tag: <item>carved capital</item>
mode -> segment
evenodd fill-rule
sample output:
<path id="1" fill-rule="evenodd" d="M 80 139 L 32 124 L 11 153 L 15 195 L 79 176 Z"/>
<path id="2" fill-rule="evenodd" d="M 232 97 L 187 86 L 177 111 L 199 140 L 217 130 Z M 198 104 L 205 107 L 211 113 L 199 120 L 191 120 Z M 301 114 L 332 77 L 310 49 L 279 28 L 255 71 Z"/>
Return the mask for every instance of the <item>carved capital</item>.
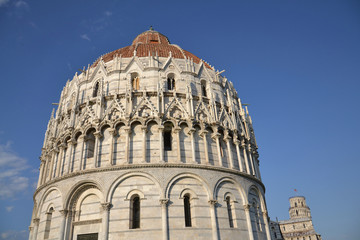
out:
<path id="1" fill-rule="evenodd" d="M 206 138 L 206 134 L 209 132 L 206 130 L 202 130 L 199 134 L 200 136 L 204 138 L 205 136 Z"/>
<path id="2" fill-rule="evenodd" d="M 164 126 L 159 126 L 158 129 L 159 132 L 163 132 L 164 128 Z"/>
<path id="3" fill-rule="evenodd" d="M 78 144 L 76 143 L 78 142 L 73 139 L 69 139 L 67 142 L 69 144 L 74 145 Z"/>
<path id="4" fill-rule="evenodd" d="M 222 139 L 226 142 L 229 142 L 231 139 L 232 138 L 228 135 L 227 135 Z"/>
<path id="5" fill-rule="evenodd" d="M 117 134 L 117 133 L 116 129 L 112 128 L 108 130 L 110 131 L 109 132 L 112 136 L 116 136 Z"/>
<path id="6" fill-rule="evenodd" d="M 40 221 L 40 218 L 34 218 L 33 221 L 34 224 L 38 225 Z"/>
<path id="7" fill-rule="evenodd" d="M 141 129 L 143 132 L 147 133 L 147 126 L 142 126 Z"/>
<path id="8" fill-rule="evenodd" d="M 128 127 L 125 127 L 123 128 L 125 132 L 128 132 L 126 133 L 131 134 L 131 128 L 127 126 Z"/>
<path id="9" fill-rule="evenodd" d="M 94 133 L 94 136 L 97 138 L 101 138 L 103 135 L 102 136 L 101 132 L 98 132 L 98 131 Z"/>
<path id="10" fill-rule="evenodd" d="M 111 209 L 112 205 L 111 203 L 107 202 L 105 203 L 101 203 L 101 206 L 104 211 L 109 211 Z"/>
<path id="11" fill-rule="evenodd" d="M 64 210 L 61 210 L 59 211 L 63 217 L 66 217 L 68 213 L 68 210 L 62 209 Z"/>
<path id="12" fill-rule="evenodd" d="M 168 204 L 169 200 L 170 199 L 160 199 L 159 201 L 162 206 L 166 206 Z"/>
<path id="13" fill-rule="evenodd" d="M 233 141 L 235 145 L 239 145 L 240 143 L 241 142 L 237 139 L 233 139 L 235 140 Z"/>
<path id="14" fill-rule="evenodd" d="M 263 215 L 264 217 L 268 217 L 268 213 L 267 210 L 264 210 Z"/>
<path id="15" fill-rule="evenodd" d="M 216 139 L 220 138 L 221 134 L 217 133 L 213 133 L 211 136 L 212 139 Z"/>
<path id="16" fill-rule="evenodd" d="M 248 204 L 244 204 L 246 205 L 242 205 L 244 206 L 244 210 L 247 211 L 249 211 L 251 206 Z"/>
<path id="17" fill-rule="evenodd" d="M 189 134 L 193 134 L 196 130 L 195 128 L 190 128 L 188 132 Z"/>
<path id="18" fill-rule="evenodd" d="M 212 199 L 207 202 L 211 205 L 209 206 L 214 206 L 215 207 L 218 202 L 217 200 Z"/>
<path id="19" fill-rule="evenodd" d="M 59 148 L 63 150 L 64 149 L 66 148 L 66 144 L 64 143 L 63 143 L 59 145 Z"/>
<path id="20" fill-rule="evenodd" d="M 181 129 L 180 127 L 175 127 L 174 129 L 173 127 L 173 132 L 177 134 L 178 133 L 182 130 Z"/>

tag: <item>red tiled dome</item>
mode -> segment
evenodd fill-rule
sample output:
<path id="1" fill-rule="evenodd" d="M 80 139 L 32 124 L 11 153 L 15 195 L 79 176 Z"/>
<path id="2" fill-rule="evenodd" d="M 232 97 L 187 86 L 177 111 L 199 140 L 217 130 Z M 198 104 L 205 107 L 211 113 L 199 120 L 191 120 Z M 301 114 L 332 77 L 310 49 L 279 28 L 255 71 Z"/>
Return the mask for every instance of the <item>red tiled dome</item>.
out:
<path id="1" fill-rule="evenodd" d="M 195 63 L 200 64 L 200 58 L 176 45 L 171 44 L 167 37 L 160 33 L 151 29 L 140 34 L 133 40 L 132 45 L 116 50 L 102 56 L 104 62 L 110 61 L 116 56 L 120 56 L 124 58 L 128 58 L 134 56 L 134 51 L 136 51 L 136 56 L 141 57 L 145 57 L 150 55 L 162 57 L 169 57 L 171 51 L 172 57 L 182 59 L 192 59 Z M 207 68 L 211 68 L 205 61 L 204 63 Z M 96 66 L 99 60 L 99 59 L 92 65 Z"/>

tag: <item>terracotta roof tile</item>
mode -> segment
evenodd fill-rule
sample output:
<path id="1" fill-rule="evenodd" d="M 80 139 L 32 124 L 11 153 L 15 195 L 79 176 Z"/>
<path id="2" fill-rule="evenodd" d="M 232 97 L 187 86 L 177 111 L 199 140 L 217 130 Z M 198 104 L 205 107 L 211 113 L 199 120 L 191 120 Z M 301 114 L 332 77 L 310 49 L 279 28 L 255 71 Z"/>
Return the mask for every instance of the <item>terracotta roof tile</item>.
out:
<path id="1" fill-rule="evenodd" d="M 171 52 L 173 58 L 183 59 L 188 58 L 193 60 L 196 64 L 200 64 L 200 58 L 191 53 L 187 51 L 182 49 L 176 45 L 171 44 L 167 37 L 158 32 L 151 30 L 145 32 L 138 35 L 134 40 L 131 46 L 128 46 L 111 52 L 102 56 L 104 62 L 110 61 L 116 56 L 120 56 L 120 55 L 124 58 L 129 58 L 134 55 L 134 51 L 136 48 L 136 56 L 140 57 L 144 57 L 149 56 L 149 54 L 154 56 L 157 55 L 160 57 L 169 57 Z M 100 58 L 91 66 L 94 67 L 97 65 L 100 60 Z M 211 69 L 211 67 L 204 61 L 205 66 Z"/>

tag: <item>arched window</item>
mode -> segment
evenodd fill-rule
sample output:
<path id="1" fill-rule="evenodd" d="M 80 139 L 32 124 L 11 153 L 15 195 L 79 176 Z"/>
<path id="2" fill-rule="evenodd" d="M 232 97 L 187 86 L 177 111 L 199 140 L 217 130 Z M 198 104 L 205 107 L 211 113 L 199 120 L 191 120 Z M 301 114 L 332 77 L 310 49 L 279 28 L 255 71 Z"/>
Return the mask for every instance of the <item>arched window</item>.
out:
<path id="1" fill-rule="evenodd" d="M 207 97 L 206 82 L 207 81 L 203 80 L 201 82 L 201 89 L 202 95 L 203 97 Z"/>
<path id="2" fill-rule="evenodd" d="M 184 209 L 185 223 L 185 227 L 190 227 L 192 226 L 191 219 L 191 212 L 190 199 L 190 195 L 188 194 L 186 194 L 183 199 L 184 203 Z"/>
<path id="3" fill-rule="evenodd" d="M 173 74 L 169 74 L 167 80 L 167 84 L 168 90 L 174 90 L 175 88 L 175 79 Z"/>
<path id="4" fill-rule="evenodd" d="M 132 229 L 140 228 L 140 199 L 139 195 L 136 194 L 132 196 L 130 200 L 130 221 L 129 228 Z"/>
<path id="5" fill-rule="evenodd" d="M 93 92 L 93 97 L 97 97 L 99 89 L 99 82 L 97 82 L 94 87 Z"/>
<path id="6" fill-rule="evenodd" d="M 44 235 L 44 239 L 48 239 L 50 235 L 51 223 L 52 219 L 52 215 L 54 211 L 54 209 L 52 206 L 46 214 L 45 227 Z"/>
<path id="7" fill-rule="evenodd" d="M 164 150 L 167 151 L 171 151 L 172 149 L 172 125 L 170 124 L 165 124 L 164 129 L 163 137 L 164 145 Z"/>
<path id="8" fill-rule="evenodd" d="M 94 157 L 95 142 L 95 138 L 94 134 L 95 130 L 93 129 L 92 131 L 88 133 L 86 143 L 86 158 L 90 158 Z"/>
<path id="9" fill-rule="evenodd" d="M 139 77 L 137 73 L 132 73 L 131 76 L 131 81 L 132 89 L 135 90 L 140 90 L 139 79 Z"/>
<path id="10" fill-rule="evenodd" d="M 226 199 L 227 208 L 229 223 L 230 228 L 234 228 L 233 220 L 232 211 L 231 201 L 230 196 L 227 196 Z"/>
<path id="11" fill-rule="evenodd" d="M 297 203 L 295 201 L 295 207 L 297 207 Z"/>

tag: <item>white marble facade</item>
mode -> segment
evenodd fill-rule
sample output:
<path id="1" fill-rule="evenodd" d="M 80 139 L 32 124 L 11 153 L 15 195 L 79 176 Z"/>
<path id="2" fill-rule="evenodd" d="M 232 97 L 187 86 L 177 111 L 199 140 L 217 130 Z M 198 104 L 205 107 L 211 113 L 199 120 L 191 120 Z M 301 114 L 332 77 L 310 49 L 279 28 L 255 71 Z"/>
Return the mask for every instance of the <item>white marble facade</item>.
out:
<path id="1" fill-rule="evenodd" d="M 171 44 L 165 36 L 153 30 L 149 30 L 136 37 L 132 45 L 104 55 L 66 83 L 61 95 L 57 111 L 51 114 L 42 150 L 38 187 L 34 195 L 34 206 L 29 239 L 114 239 L 248 239 L 253 240 L 270 239 L 268 219 L 264 194 L 265 188 L 261 180 L 256 142 L 248 110 L 243 108 L 232 83 L 207 63 L 176 45 Z"/>

